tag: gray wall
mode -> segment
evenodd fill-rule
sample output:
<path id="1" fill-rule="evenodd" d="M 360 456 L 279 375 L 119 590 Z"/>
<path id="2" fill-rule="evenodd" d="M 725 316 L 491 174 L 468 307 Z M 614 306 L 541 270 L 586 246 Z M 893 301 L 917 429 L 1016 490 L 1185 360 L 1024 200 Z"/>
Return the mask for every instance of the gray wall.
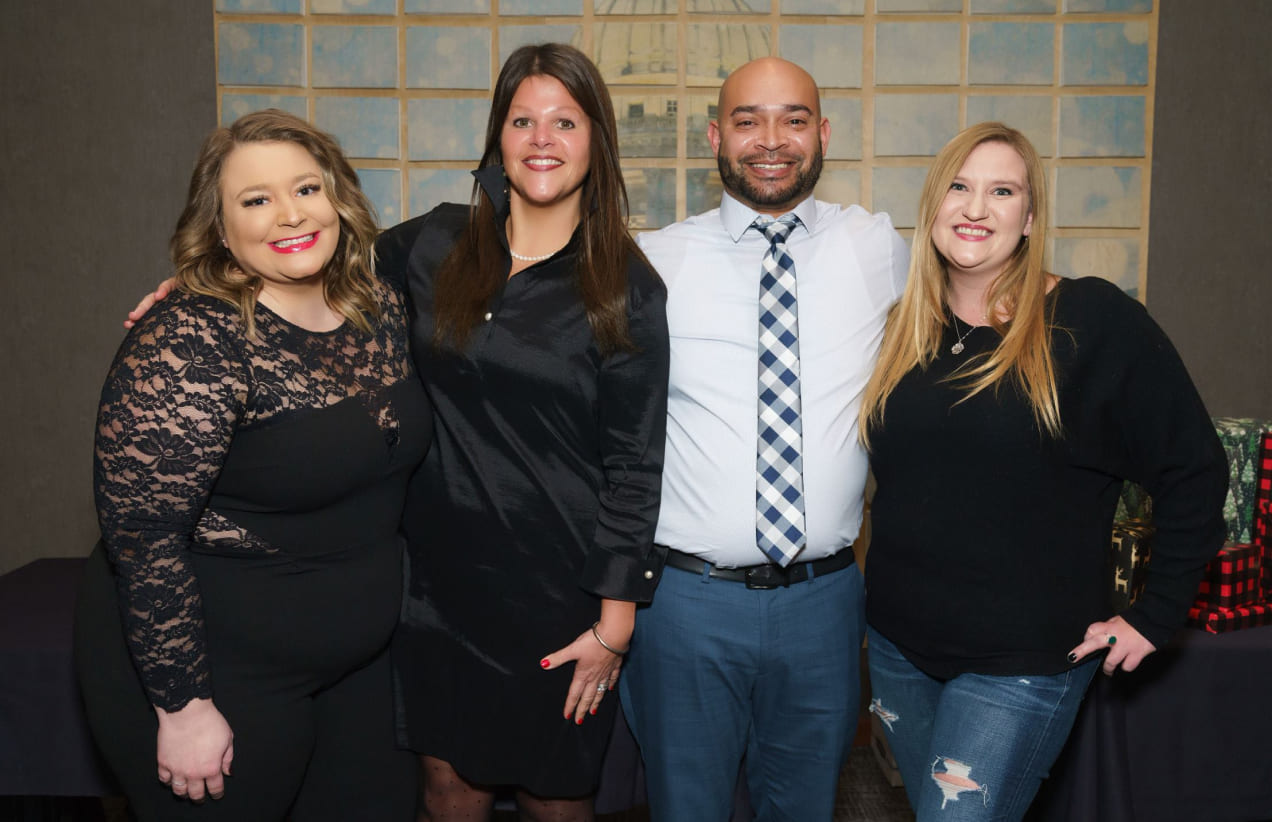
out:
<path id="1" fill-rule="evenodd" d="M 1180 351 L 1212 415 L 1272 417 L 1272 62 L 1268 39 L 1272 32 L 1272 3 L 1262 0 L 1160 0 L 1157 78 L 1153 147 L 1147 306 Z"/>
<path id="2" fill-rule="evenodd" d="M 192 162 L 202 136 L 217 123 L 211 0 L 4 0 L 0 7 L 0 273 L 7 305 L 0 332 L 0 404 L 0 573 L 39 557 L 85 554 L 96 537 L 90 478 L 93 423 L 101 381 L 123 334 L 121 319 L 140 294 L 167 275 L 166 242 L 183 202 Z"/>
<path id="3" fill-rule="evenodd" d="M 38 557 L 85 554 L 96 536 L 90 484 L 92 425 L 101 380 L 122 334 L 121 320 L 138 296 L 167 274 L 166 241 L 182 202 L 192 160 L 201 138 L 215 123 L 215 76 L 211 2 L 204 0 L 61 0 L 53 7 L 35 0 L 5 0 L 0 15 L 0 220 L 0 270 L 9 304 L 0 327 L 0 454 L 0 574 Z M 1272 27 L 1272 4 L 1261 0 L 1161 0 L 1147 304 L 1180 349 L 1213 414 L 1272 417 L 1272 325 L 1259 323 L 1272 312 L 1272 106 L 1272 76 L 1264 41 Z"/>

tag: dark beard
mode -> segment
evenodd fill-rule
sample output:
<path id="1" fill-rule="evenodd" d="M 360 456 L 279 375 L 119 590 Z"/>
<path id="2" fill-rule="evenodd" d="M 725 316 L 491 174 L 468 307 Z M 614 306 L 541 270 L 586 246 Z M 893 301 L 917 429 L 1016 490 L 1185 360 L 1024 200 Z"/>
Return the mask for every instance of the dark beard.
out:
<path id="1" fill-rule="evenodd" d="M 749 205 L 775 209 L 793 207 L 811 193 L 819 179 L 824 164 L 819 141 L 807 169 L 798 170 L 795 178 L 782 188 L 762 187 L 756 186 L 745 174 L 741 167 L 742 162 L 735 163 L 723 155 L 717 155 L 717 166 L 725 190 Z M 747 160 L 755 159 L 762 155 L 755 155 Z"/>

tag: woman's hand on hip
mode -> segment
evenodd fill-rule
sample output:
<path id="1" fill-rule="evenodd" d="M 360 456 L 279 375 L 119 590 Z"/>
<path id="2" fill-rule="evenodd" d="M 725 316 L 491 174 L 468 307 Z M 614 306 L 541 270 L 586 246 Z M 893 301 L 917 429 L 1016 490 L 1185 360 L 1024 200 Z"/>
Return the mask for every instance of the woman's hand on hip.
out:
<path id="1" fill-rule="evenodd" d="M 233 758 L 233 733 L 227 721 L 209 699 L 194 699 L 179 711 L 169 712 L 156 708 L 159 720 L 157 743 L 158 779 L 171 787 L 175 795 L 199 802 L 207 796 L 218 799 L 225 793 L 224 777 L 229 775 Z"/>
<path id="2" fill-rule="evenodd" d="M 1109 620 L 1091 623 L 1086 630 L 1084 641 L 1073 649 L 1069 655 L 1070 662 L 1080 661 L 1093 653 L 1108 649 L 1101 668 L 1104 674 L 1111 675 L 1120 667 L 1125 671 L 1132 671 L 1150 654 L 1156 650 L 1155 646 L 1119 615 Z"/>

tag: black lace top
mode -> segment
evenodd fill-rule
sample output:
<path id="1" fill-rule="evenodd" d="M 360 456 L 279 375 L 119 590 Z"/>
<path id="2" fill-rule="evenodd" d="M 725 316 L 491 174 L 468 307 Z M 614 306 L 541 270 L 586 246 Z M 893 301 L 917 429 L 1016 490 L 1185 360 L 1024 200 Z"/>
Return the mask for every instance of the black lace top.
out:
<path id="1" fill-rule="evenodd" d="M 376 284 L 384 315 L 370 335 L 347 323 L 328 333 L 311 332 L 291 324 L 261 305 L 256 310 L 257 337 L 249 339 L 234 307 L 213 298 L 177 292 L 156 306 L 124 340 L 104 384 L 97 423 L 94 480 L 100 526 L 115 569 L 129 646 L 153 705 L 175 711 L 192 699 L 212 696 L 205 650 L 200 592 L 190 555 L 191 550 L 273 552 L 286 532 L 266 534 L 235 521 L 232 505 L 218 507 L 215 497 L 232 445 L 239 436 L 290 425 L 348 401 L 359 404 L 380 430 L 384 440 L 370 470 L 331 471 L 307 499 L 298 499 L 294 488 L 314 466 L 288 465 L 282 483 L 276 473 L 256 487 L 292 486 L 244 510 L 309 511 L 381 481 L 391 472 L 401 474 L 400 485 L 427 445 L 428 434 L 413 430 L 405 467 L 383 456 L 397 449 L 404 422 L 427 430 L 429 414 L 408 362 L 402 297 L 385 284 Z M 308 442 L 309 450 L 340 449 L 344 443 Z M 260 469 L 229 471 L 225 474 L 260 476 Z M 348 455 L 336 452 L 329 459 L 338 463 Z"/>

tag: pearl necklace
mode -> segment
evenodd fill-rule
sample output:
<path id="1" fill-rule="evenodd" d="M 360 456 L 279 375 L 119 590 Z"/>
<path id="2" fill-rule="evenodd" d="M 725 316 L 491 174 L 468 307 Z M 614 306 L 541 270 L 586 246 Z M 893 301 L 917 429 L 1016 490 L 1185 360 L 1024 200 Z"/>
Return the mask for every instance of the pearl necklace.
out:
<path id="1" fill-rule="evenodd" d="M 516 260 L 524 262 L 537 262 L 547 260 L 556 254 L 560 249 L 546 254 L 533 256 L 522 255 L 509 248 L 510 255 Z"/>
<path id="2" fill-rule="evenodd" d="M 978 326 L 970 326 L 966 332 L 959 334 L 959 325 L 957 316 L 950 312 L 955 324 L 955 332 L 958 337 L 956 341 L 950 348 L 951 354 L 958 355 L 962 353 L 965 349 L 963 342 Z"/>

